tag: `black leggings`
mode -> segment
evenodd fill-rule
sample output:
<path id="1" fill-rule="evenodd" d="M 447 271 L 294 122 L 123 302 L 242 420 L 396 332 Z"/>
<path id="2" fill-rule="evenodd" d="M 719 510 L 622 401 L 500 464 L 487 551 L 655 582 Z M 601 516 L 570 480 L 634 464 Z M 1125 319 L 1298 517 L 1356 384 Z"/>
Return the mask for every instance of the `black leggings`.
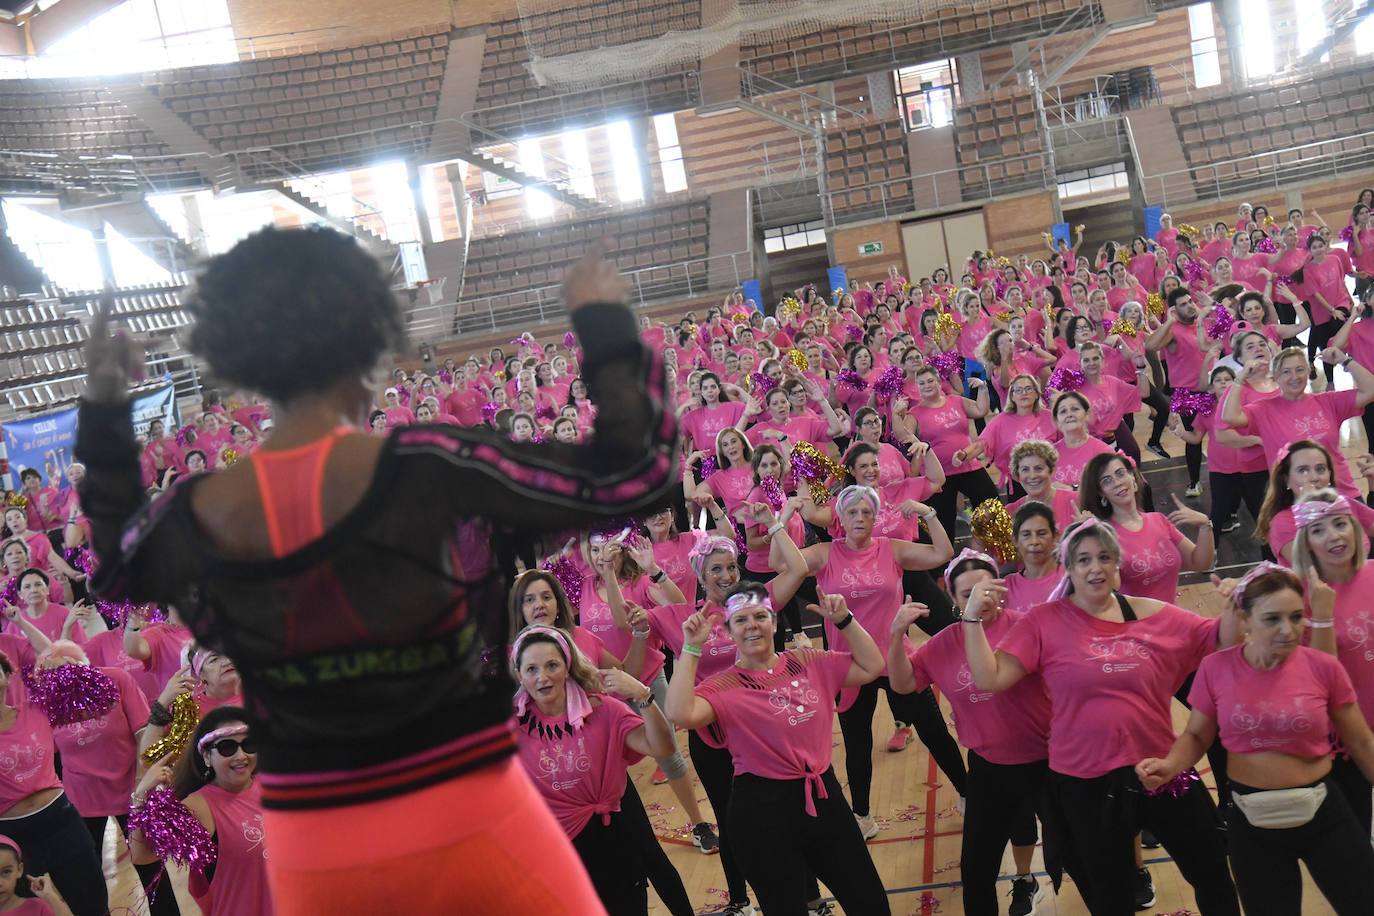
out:
<path id="1" fill-rule="evenodd" d="M 1140 447 L 1132 431 L 1124 417 L 1119 423 L 1113 434 L 1113 438 L 1111 442 L 1117 450 L 1129 456 L 1138 468 L 1141 463 L 1141 454 Z"/>
<path id="2" fill-rule="evenodd" d="M 1328 777 L 1326 798 L 1311 821 L 1295 828 L 1271 829 L 1253 827 L 1234 803 L 1226 808 L 1229 855 L 1238 893 L 1247 913 L 1277 916 L 1301 916 L 1303 881 L 1298 862 L 1305 862 L 1314 882 L 1338 916 L 1361 916 L 1370 912 L 1374 886 L 1374 854 L 1367 829 L 1362 831 L 1343 794 Z M 1248 794 L 1254 790 L 1234 784 L 1236 794 Z"/>
<path id="3" fill-rule="evenodd" d="M 977 469 L 949 475 L 942 489 L 930 497 L 928 503 L 936 511 L 938 519 L 952 542 L 955 538 L 955 522 L 957 515 L 957 494 L 961 493 L 967 497 L 970 510 L 988 499 L 998 498 L 997 488 L 985 469 Z"/>
<path id="4" fill-rule="evenodd" d="M 1368 841 L 1371 831 L 1371 822 L 1374 818 L 1374 800 L 1371 796 L 1371 784 L 1352 760 L 1345 757 L 1337 757 L 1332 760 L 1331 780 L 1342 791 L 1357 822 Z"/>
<path id="5" fill-rule="evenodd" d="M 1150 435 L 1148 443 L 1159 444 L 1161 435 L 1166 428 L 1170 414 L 1170 399 L 1159 389 L 1152 386 L 1148 395 L 1142 397 L 1142 403 L 1154 410 Z M 1133 416 L 1127 416 L 1128 423 L 1133 420 Z"/>
<path id="6" fill-rule="evenodd" d="M 1185 443 L 1185 453 L 1189 479 L 1189 486 L 1194 486 L 1200 482 L 1201 469 L 1203 454 L 1202 444 L 1198 443 Z M 1180 415 L 1180 419 L 1184 428 L 1192 432 L 1195 415 Z"/>
<path id="7" fill-rule="evenodd" d="M 0 827 L 4 834 L 15 840 L 23 850 L 26 872 L 31 875 L 49 874 L 75 916 L 104 916 L 108 909 L 108 894 L 98 851 L 82 818 L 64 795 L 60 795 L 45 808 L 26 816 L 5 821 Z"/>
<path id="8" fill-rule="evenodd" d="M 712 747 L 699 737 L 696 730 L 688 730 L 688 749 L 693 766 L 716 816 L 720 846 L 719 858 L 725 876 L 730 903 L 745 904 L 748 899 L 745 873 L 735 853 L 733 838 L 726 817 L 731 801 L 734 776 L 733 757 L 727 749 Z"/>
<path id="9" fill-rule="evenodd" d="M 148 899 L 151 916 L 179 916 L 179 906 L 170 882 L 164 872 L 164 864 L 160 861 L 143 865 L 133 864 Z M 92 838 L 98 855 L 102 854 L 105 831 L 109 816 L 82 818 Z M 127 837 L 127 814 L 115 815 L 122 836 Z"/>
<path id="10" fill-rule="evenodd" d="M 1209 483 L 1211 494 L 1210 518 L 1218 534 L 1225 522 L 1238 511 L 1240 504 L 1244 502 L 1253 519 L 1257 520 L 1270 475 L 1265 471 L 1226 473 L 1209 471 Z"/>
<path id="11" fill-rule="evenodd" d="M 1033 846 L 1037 840 L 1036 815 L 1042 800 L 1045 777 L 1048 772 L 1047 762 L 1043 761 L 1014 765 L 1001 765 L 988 762 L 970 749 L 968 753 L 968 791 L 960 861 L 964 916 L 999 916 L 999 907 L 996 883 L 1006 845 Z"/>
<path id="12" fill-rule="evenodd" d="M 854 812 L 862 816 L 870 814 L 870 794 L 872 777 L 873 721 L 879 688 L 885 691 L 889 707 L 896 722 L 912 725 L 918 736 L 961 797 L 966 795 L 967 772 L 957 744 L 949 732 L 946 721 L 930 688 L 913 694 L 899 694 L 892 689 L 886 676 L 881 677 L 861 687 L 853 705 L 838 714 L 845 748 L 847 777 Z"/>
<path id="13" fill-rule="evenodd" d="M 887 895 L 852 813 L 831 768 L 821 775 L 827 798 L 812 797 L 817 816 L 810 816 L 805 809 L 806 782 L 801 779 L 783 780 L 769 779 L 746 773 L 736 777 L 727 820 L 739 844 L 738 855 L 765 916 L 806 916 L 811 898 L 803 877 L 809 871 L 825 883 L 846 913 L 891 916 Z"/>
<path id="14" fill-rule="evenodd" d="M 620 801 L 621 810 L 609 815 L 609 823 L 605 823 L 600 815 L 594 815 L 572 841 L 609 916 L 646 916 L 648 908 L 647 889 L 649 844 L 658 848 L 658 841 L 650 825 L 632 781 L 627 778 L 626 789 Z M 681 890 L 681 881 L 679 877 L 676 883 Z M 692 913 L 689 903 L 685 912 Z M 684 911 L 674 908 L 674 914 Z"/>
<path id="15" fill-rule="evenodd" d="M 1080 779 L 1050 771 L 1047 780 L 1047 805 L 1064 828 L 1064 862 L 1093 916 L 1134 916 L 1136 871 L 1133 840 L 1141 826 L 1151 830 L 1173 858 L 1185 880 L 1192 885 L 1201 916 L 1240 916 L 1240 909 L 1227 865 L 1225 841 L 1220 816 L 1206 788 L 1195 781 L 1181 797 L 1142 795 L 1138 780 L 1128 767 L 1091 779 Z"/>
<path id="16" fill-rule="evenodd" d="M 1315 361 L 1320 350 L 1326 347 L 1343 325 L 1343 321 L 1333 317 L 1319 325 L 1314 322 L 1308 334 L 1308 356 L 1309 362 Z M 1322 363 L 1322 367 L 1326 375 L 1329 389 L 1334 383 L 1334 365 Z M 1309 314 L 1311 310 L 1309 305 Z"/>
<path id="17" fill-rule="evenodd" d="M 955 622 L 957 615 L 949 596 L 937 583 L 928 570 L 903 570 L 903 593 L 910 596 L 913 600 L 927 605 L 930 610 L 928 615 L 917 620 L 917 626 L 929 636 L 933 636 L 946 627 Z"/>

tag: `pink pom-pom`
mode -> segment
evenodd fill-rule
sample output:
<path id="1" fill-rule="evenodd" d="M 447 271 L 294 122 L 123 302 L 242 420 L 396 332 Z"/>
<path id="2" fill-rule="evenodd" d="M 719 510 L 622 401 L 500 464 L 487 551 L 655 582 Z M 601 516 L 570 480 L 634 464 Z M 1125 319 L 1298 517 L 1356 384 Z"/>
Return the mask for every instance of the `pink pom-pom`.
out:
<path id="1" fill-rule="evenodd" d="M 994 287 L 995 295 L 998 300 L 1004 300 L 1008 285 L 1004 277 L 999 275 L 994 278 Z"/>
<path id="2" fill-rule="evenodd" d="M 1292 282 L 1291 274 L 1275 274 L 1273 277 L 1273 287 L 1276 291 L 1281 286 L 1290 286 Z"/>
<path id="3" fill-rule="evenodd" d="M 846 369 L 839 372 L 835 377 L 836 385 L 844 385 L 859 391 L 867 390 L 867 384 L 859 373 L 852 369 Z"/>
<path id="4" fill-rule="evenodd" d="M 709 351 L 712 340 L 710 325 L 701 327 L 699 334 L 700 343 L 703 349 Z"/>
<path id="5" fill-rule="evenodd" d="M 87 547 L 83 546 L 64 550 L 64 557 L 68 564 L 79 570 L 88 578 L 94 573 L 97 566 L 97 562 L 93 553 Z"/>
<path id="6" fill-rule="evenodd" d="M 1206 329 L 1206 335 L 1209 339 L 1216 340 L 1225 338 L 1230 332 L 1234 323 L 1234 317 L 1226 306 L 1218 306 L 1215 310 L 1213 320 Z"/>
<path id="7" fill-rule="evenodd" d="M 1217 399 L 1215 395 L 1209 392 L 1201 392 L 1180 388 L 1174 390 L 1171 400 L 1170 411 L 1181 416 L 1209 416 L 1215 411 L 1217 404 Z"/>
<path id="8" fill-rule="evenodd" d="M 701 464 L 701 478 L 703 481 L 708 478 L 718 470 L 718 461 L 715 455 L 710 455 L 703 460 Z"/>
<path id="9" fill-rule="evenodd" d="M 809 481 L 824 479 L 824 471 L 814 457 L 803 452 L 794 451 L 789 460 L 792 473 L 798 478 Z"/>
<path id="10" fill-rule="evenodd" d="M 217 860 L 217 846 L 205 828 L 195 816 L 178 798 L 171 786 L 159 785 L 149 792 L 143 804 L 130 810 L 127 828 L 140 831 L 159 858 L 179 863 L 203 875 Z"/>
<path id="11" fill-rule="evenodd" d="M 560 554 L 556 559 L 546 560 L 542 568 L 553 575 L 559 581 L 571 606 L 575 609 L 580 609 L 580 603 L 582 584 L 582 576 L 577 567 L 569 558 Z"/>
<path id="12" fill-rule="evenodd" d="M 1347 245 L 1351 243 L 1353 239 L 1353 226 L 1347 225 L 1346 227 L 1342 228 L 1338 234 L 1339 240 L 1346 243 Z M 1270 241 L 1269 239 L 1265 239 L 1265 241 Z"/>
<path id="13" fill-rule="evenodd" d="M 493 424 L 496 414 L 500 411 L 501 406 L 494 402 L 487 402 L 480 407 L 483 421 L 489 425 Z"/>
<path id="14" fill-rule="evenodd" d="M 399 387 L 397 391 L 399 403 L 404 406 L 409 405 L 411 401 L 411 392 L 406 387 Z"/>
<path id="15" fill-rule="evenodd" d="M 122 629 L 130 614 L 136 611 L 140 612 L 145 622 L 158 622 L 166 619 L 166 613 L 156 605 L 140 605 L 126 599 L 119 599 L 112 601 L 97 598 L 96 605 L 102 616 L 113 629 Z"/>
<path id="16" fill-rule="evenodd" d="M 563 340 L 563 344 L 565 348 L 571 350 L 575 348 L 576 344 L 576 339 L 574 334 L 571 330 L 565 333 Z"/>
<path id="17" fill-rule="evenodd" d="M 192 426 L 184 426 L 179 428 L 175 436 L 175 440 L 178 446 L 184 449 L 189 447 L 194 444 L 196 437 Z"/>
<path id="18" fill-rule="evenodd" d="M 846 336 L 849 341 L 857 342 L 861 342 L 863 338 L 863 333 L 862 329 L 854 325 L 846 325 L 845 330 Z"/>
<path id="19" fill-rule="evenodd" d="M 1048 382 L 1047 388 L 1062 392 L 1076 391 L 1083 386 L 1085 380 L 1083 373 L 1079 370 L 1065 367 L 1059 367 L 1052 372 Z"/>
<path id="20" fill-rule="evenodd" d="M 902 389 L 904 379 L 901 367 L 897 366 L 891 366 L 880 374 L 879 378 L 873 383 L 872 388 L 878 398 L 884 401 L 891 401 Z"/>
<path id="21" fill-rule="evenodd" d="M 1205 283 L 1210 278 L 1209 272 L 1205 265 L 1196 260 L 1188 259 L 1182 268 L 1185 280 L 1191 285 L 1197 285 Z"/>
<path id="22" fill-rule="evenodd" d="M 536 419 L 543 421 L 550 422 L 554 421 L 557 417 L 557 413 L 551 405 L 544 404 L 537 407 L 535 415 Z"/>
<path id="23" fill-rule="evenodd" d="M 19 576 L 14 576 L 9 579 L 0 593 L 0 605 L 5 605 L 19 607 L 21 603 L 18 584 Z"/>
<path id="24" fill-rule="evenodd" d="M 437 374 L 439 381 L 446 385 L 452 385 L 454 377 L 452 372 L 447 369 L 440 369 Z"/>
<path id="25" fill-rule="evenodd" d="M 1179 798 L 1186 794 L 1194 784 L 1200 784 L 1201 780 L 1198 772 L 1191 768 L 1180 773 L 1172 779 L 1153 790 L 1147 790 L 1143 793 L 1148 797 L 1155 797 L 1166 794 L 1173 798 Z"/>
<path id="26" fill-rule="evenodd" d="M 786 496 L 778 480 L 772 477 L 763 477 L 760 481 L 760 488 L 767 502 L 775 513 L 781 512 L 786 499 Z"/>
<path id="27" fill-rule="evenodd" d="M 756 372 L 750 375 L 749 377 L 753 385 L 753 393 L 760 398 L 764 398 L 773 390 L 779 386 L 780 382 L 775 378 Z"/>
<path id="28" fill-rule="evenodd" d="M 22 673 L 32 701 L 46 714 L 52 727 L 67 725 L 100 717 L 113 708 L 120 698 L 119 689 L 110 677 L 97 668 L 79 664 L 66 664 L 37 673 L 31 666 L 24 666 Z"/>
<path id="29" fill-rule="evenodd" d="M 1272 254 L 1276 253 L 1278 249 L 1277 243 L 1270 237 L 1265 237 L 1255 244 L 1254 249 L 1256 253 Z"/>
<path id="30" fill-rule="evenodd" d="M 950 381 L 961 375 L 964 367 L 963 357 L 955 350 L 938 352 L 927 360 L 927 364 L 935 368 L 943 380 Z"/>

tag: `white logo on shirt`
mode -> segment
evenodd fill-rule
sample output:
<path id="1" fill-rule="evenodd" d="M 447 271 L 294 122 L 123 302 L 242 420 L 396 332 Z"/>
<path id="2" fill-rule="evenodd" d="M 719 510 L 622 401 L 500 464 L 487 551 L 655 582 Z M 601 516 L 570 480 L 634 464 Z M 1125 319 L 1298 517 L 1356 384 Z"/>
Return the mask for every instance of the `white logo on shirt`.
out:
<path id="1" fill-rule="evenodd" d="M 994 693 L 976 690 L 973 677 L 967 663 L 961 663 L 955 677 L 956 684 L 959 691 L 967 693 L 967 702 L 974 704 L 990 701 L 994 697 Z"/>
<path id="2" fill-rule="evenodd" d="M 263 845 L 264 833 L 262 825 L 262 813 L 257 813 L 250 819 L 241 823 L 244 838 L 249 844 L 248 853 L 261 847 L 261 854 L 264 860 L 268 858 L 266 847 Z"/>
<path id="3" fill-rule="evenodd" d="M 75 739 L 77 746 L 84 746 L 94 743 L 99 740 L 103 733 L 108 727 L 108 717 L 103 715 L 97 718 L 68 724 L 58 727 L 64 732 Z"/>
<path id="4" fill-rule="evenodd" d="M 768 698 L 769 705 L 773 710 L 775 716 L 786 716 L 789 726 L 800 726 L 815 716 L 817 711 L 814 707 L 820 703 L 820 696 L 805 677 L 799 680 L 792 680 L 790 684 L 773 687 Z"/>
<path id="5" fill-rule="evenodd" d="M 1293 736 L 1301 735 L 1312 728 L 1311 716 L 1302 708 L 1302 700 L 1295 699 L 1291 708 L 1276 706 L 1266 702 L 1260 702 L 1254 710 L 1244 704 L 1237 704 L 1230 717 L 1231 724 L 1242 733 L 1248 733 L 1249 745 L 1259 751 L 1281 747 L 1290 742 Z M 1280 733 L 1266 737 L 1253 734 L 1261 730 Z"/>
<path id="6" fill-rule="evenodd" d="M 1348 618 L 1344 621 L 1345 639 L 1349 644 L 1348 649 L 1360 653 L 1365 662 L 1374 661 L 1374 647 L 1370 646 L 1371 639 L 1374 635 L 1374 623 L 1368 611 L 1362 611 L 1357 615 Z"/>
<path id="7" fill-rule="evenodd" d="M 1141 638 L 1123 635 L 1097 636 L 1091 638 L 1089 648 L 1090 655 L 1087 660 L 1101 663 L 1103 672 L 1107 673 L 1131 671 L 1140 666 L 1139 660 L 1149 659 L 1151 655 L 1148 636 Z"/>
<path id="8" fill-rule="evenodd" d="M 1330 423 L 1328 417 L 1323 414 L 1313 414 L 1294 418 L 1294 426 L 1297 433 L 1297 438 L 1303 438 L 1320 439 L 1330 431 Z"/>
<path id="9" fill-rule="evenodd" d="M 538 762 L 539 778 L 548 780 L 550 787 L 557 791 L 565 791 L 579 785 L 583 775 L 591 770 L 591 756 L 587 753 L 583 737 L 580 733 L 576 736 L 576 748 L 567 747 L 561 741 L 541 748 Z"/>
<path id="10" fill-rule="evenodd" d="M 0 752 L 0 775 L 16 783 L 22 783 L 31 779 L 43 768 L 47 755 L 47 742 L 35 732 L 31 732 L 26 742 Z"/>

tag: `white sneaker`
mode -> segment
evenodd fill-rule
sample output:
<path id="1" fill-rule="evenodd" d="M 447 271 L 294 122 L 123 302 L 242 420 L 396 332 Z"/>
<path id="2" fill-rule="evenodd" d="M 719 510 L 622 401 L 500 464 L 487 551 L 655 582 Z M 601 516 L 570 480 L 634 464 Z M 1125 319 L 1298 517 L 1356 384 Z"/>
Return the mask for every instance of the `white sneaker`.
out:
<path id="1" fill-rule="evenodd" d="M 967 800 L 965 796 L 960 796 L 957 800 L 956 805 L 956 809 L 961 816 L 965 815 L 966 811 Z"/>
<path id="2" fill-rule="evenodd" d="M 870 815 L 860 816 L 856 814 L 855 816 L 861 832 L 862 837 L 866 841 L 876 837 L 879 831 L 879 827 L 874 818 Z"/>

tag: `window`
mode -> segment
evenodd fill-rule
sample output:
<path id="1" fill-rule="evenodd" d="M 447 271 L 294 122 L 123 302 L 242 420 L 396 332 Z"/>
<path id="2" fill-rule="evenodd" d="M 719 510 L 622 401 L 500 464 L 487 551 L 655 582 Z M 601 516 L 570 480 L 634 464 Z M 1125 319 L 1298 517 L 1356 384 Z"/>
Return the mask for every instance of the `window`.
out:
<path id="1" fill-rule="evenodd" d="M 1198 89 L 1220 84 L 1221 80 L 1217 42 L 1214 29 L 1213 6 L 1211 2 L 1193 4 L 1188 8 L 1191 42 L 1191 55 L 1195 85 Z"/>
<path id="2" fill-rule="evenodd" d="M 894 74 L 895 89 L 899 106 L 905 118 L 908 131 L 952 124 L 954 108 L 959 98 L 953 59 L 944 59 L 897 70 Z"/>
<path id="3" fill-rule="evenodd" d="M 521 168 L 527 173 L 538 178 L 546 178 L 546 173 L 541 143 L 538 138 L 524 138 L 518 142 L 518 151 Z M 527 186 L 524 190 L 526 212 L 532 217 L 538 219 L 550 217 L 554 210 L 554 199 L 541 189 Z"/>
<path id="4" fill-rule="evenodd" d="M 563 156 L 570 170 L 568 178 L 573 190 L 584 197 L 597 198 L 596 184 L 591 168 L 586 139 L 585 131 L 577 129 L 564 132 L 561 136 Z"/>
<path id="5" fill-rule="evenodd" d="M 53 77 L 148 71 L 158 69 L 234 61 L 239 58 L 226 0 L 127 0 L 94 17 L 49 46 L 38 58 L 16 61 L 5 67 L 7 76 Z"/>
<path id="6" fill-rule="evenodd" d="M 1270 22 L 1268 2 L 1246 4 L 1245 16 L 1241 20 L 1244 55 L 1247 71 L 1247 78 L 1255 78 L 1272 74 L 1275 68 L 1273 34 Z"/>
<path id="7" fill-rule="evenodd" d="M 1354 41 L 1356 53 L 1362 55 L 1374 53 L 1374 14 L 1365 18 L 1354 31 Z"/>
<path id="8" fill-rule="evenodd" d="M 665 192 L 670 193 L 686 190 L 688 186 L 681 148 L 679 144 L 674 113 L 666 113 L 653 116 L 653 121 L 659 152 L 659 158 Z"/>
<path id="9" fill-rule="evenodd" d="M 1128 177 L 1124 162 L 1064 173 L 1057 176 L 1060 198 L 1066 198 L 1096 194 L 1128 188 Z"/>
<path id="10" fill-rule="evenodd" d="M 763 233 L 765 252 L 770 253 L 826 244 L 826 238 L 823 221 L 819 220 L 765 229 Z"/>
<path id="11" fill-rule="evenodd" d="M 606 129 L 611 150 L 618 200 L 623 203 L 634 202 L 643 199 L 643 185 L 640 152 L 634 143 L 633 134 L 628 122 L 623 120 L 607 124 Z"/>
<path id="12" fill-rule="evenodd" d="M 1325 14 L 1321 4 L 1313 4 L 1299 0 L 1294 3 L 1294 14 L 1297 25 L 1297 47 L 1298 57 L 1303 57 L 1327 38 L 1329 32 Z M 1322 56 L 1321 61 L 1329 61 L 1329 52 Z"/>

